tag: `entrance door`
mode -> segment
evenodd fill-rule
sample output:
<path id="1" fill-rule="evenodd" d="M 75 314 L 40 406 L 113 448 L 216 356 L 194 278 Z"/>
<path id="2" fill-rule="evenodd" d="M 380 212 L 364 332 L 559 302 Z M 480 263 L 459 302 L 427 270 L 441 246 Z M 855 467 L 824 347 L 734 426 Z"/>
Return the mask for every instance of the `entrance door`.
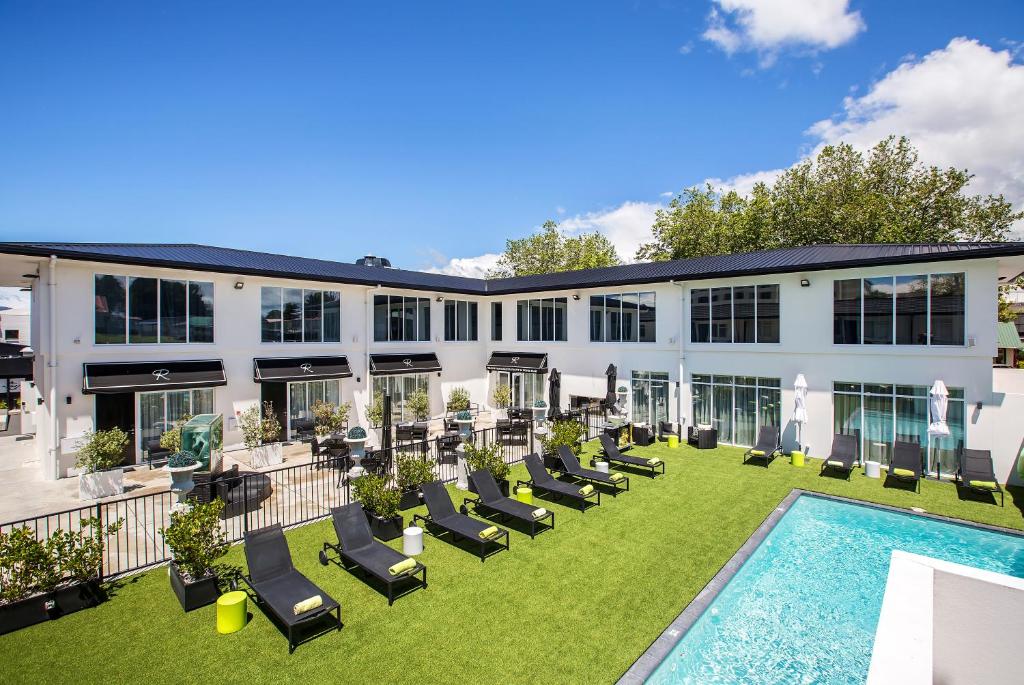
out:
<path id="1" fill-rule="evenodd" d="M 282 382 L 264 382 L 260 384 L 261 388 L 261 412 L 265 403 L 270 402 L 273 407 L 273 412 L 282 428 L 282 432 L 286 431 L 285 427 L 288 425 L 287 416 L 287 384 Z M 278 440 L 284 439 L 285 435 L 279 435 Z"/>
<path id="2" fill-rule="evenodd" d="M 95 423 L 97 431 L 107 430 L 117 427 L 127 433 L 129 438 L 125 453 L 126 463 L 135 463 L 135 398 L 133 393 L 115 393 L 113 394 L 95 394 Z"/>

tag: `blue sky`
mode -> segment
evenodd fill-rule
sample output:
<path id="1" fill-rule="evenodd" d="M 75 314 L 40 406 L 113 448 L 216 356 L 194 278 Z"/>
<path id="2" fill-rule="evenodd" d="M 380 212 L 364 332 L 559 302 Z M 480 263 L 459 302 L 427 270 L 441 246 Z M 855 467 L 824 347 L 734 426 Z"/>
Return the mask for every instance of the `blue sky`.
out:
<path id="1" fill-rule="evenodd" d="M 0 2 L 0 240 L 196 242 L 347 260 L 372 251 L 408 268 L 476 269 L 510 237 L 523 236 L 551 217 L 570 230 L 602 230 L 630 257 L 666 195 L 709 178 L 744 189 L 753 177 L 769 178 L 827 141 L 848 140 L 862 147 L 888 133 L 910 133 L 927 160 L 979 170 L 978 191 L 998 190 L 1019 203 L 1024 199 L 1024 74 L 1018 42 L 1024 40 L 1024 2 L 789 0 L 570 3 L 536 2 L 362 3 Z"/>

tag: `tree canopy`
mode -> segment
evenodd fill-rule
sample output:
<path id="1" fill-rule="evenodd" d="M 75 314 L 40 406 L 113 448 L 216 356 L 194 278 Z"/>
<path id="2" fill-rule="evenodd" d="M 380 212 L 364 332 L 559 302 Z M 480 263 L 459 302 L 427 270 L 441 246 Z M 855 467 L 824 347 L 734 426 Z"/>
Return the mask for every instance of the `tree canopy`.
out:
<path id="1" fill-rule="evenodd" d="M 610 241 L 604 236 L 596 232 L 570 236 L 563 235 L 556 222 L 549 220 L 542 227 L 541 231 L 524 238 L 507 240 L 505 250 L 495 267 L 488 275 L 492 278 L 532 275 L 618 265 L 621 261 Z"/>
<path id="2" fill-rule="evenodd" d="M 889 137 L 864 154 L 845 144 L 824 147 L 814 159 L 809 158 L 784 171 L 770 186 L 759 182 L 746 197 L 732 190 L 722 192 L 711 186 L 689 188 L 672 200 L 667 208 L 658 211 L 652 228 L 653 240 L 640 246 L 635 257 L 647 262 L 815 244 L 860 243 L 905 243 L 1006 240 L 1013 223 L 1024 216 L 1000 195 L 973 195 L 966 192 L 972 176 L 967 170 L 923 165 L 908 138 Z"/>

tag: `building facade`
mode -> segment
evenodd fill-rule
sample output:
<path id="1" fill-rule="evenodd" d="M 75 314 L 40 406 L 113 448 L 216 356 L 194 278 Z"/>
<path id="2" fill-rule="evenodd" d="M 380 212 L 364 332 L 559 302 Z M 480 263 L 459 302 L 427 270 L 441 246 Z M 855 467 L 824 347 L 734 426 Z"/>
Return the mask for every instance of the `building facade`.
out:
<path id="1" fill-rule="evenodd" d="M 560 371 L 562 409 L 605 397 L 607 366 L 615 364 L 633 421 L 714 425 L 723 444 L 752 445 L 760 425 L 779 425 L 785 451 L 801 446 L 813 456 L 827 456 L 834 432 L 856 434 L 863 457 L 887 463 L 894 440 L 917 441 L 929 470 L 951 476 L 959 446 L 992 449 L 1000 479 L 1012 478 L 1024 430 L 1016 419 L 1024 405 L 1016 378 L 995 379 L 997 284 L 1024 272 L 1024 244 L 892 246 L 823 246 L 488 281 L 386 268 L 374 260 L 350 264 L 199 246 L 0 243 L 0 277 L 5 285 L 31 285 L 39 460 L 49 478 L 65 477 L 74 463 L 74 444 L 85 431 L 121 426 L 132 435 L 131 460 L 143 462 L 151 443 L 183 413 L 217 412 L 225 416 L 226 444 L 242 442 L 235 417 L 254 402 L 271 402 L 289 434 L 306 419 L 315 400 L 352 403 L 351 422 L 363 424 L 374 395 L 386 391 L 393 397 L 396 421 L 406 417 L 405 399 L 416 389 L 427 391 L 433 417 L 441 416 L 450 390 L 462 386 L 482 409 L 492 408 L 494 387 L 505 383 L 513 389 L 513 404 L 526 407 L 547 396 L 547 372 Z M 929 437 L 928 390 L 939 379 L 949 388 L 949 438 Z M 793 423 L 794 380 L 800 374 L 808 381 L 808 423 Z"/>

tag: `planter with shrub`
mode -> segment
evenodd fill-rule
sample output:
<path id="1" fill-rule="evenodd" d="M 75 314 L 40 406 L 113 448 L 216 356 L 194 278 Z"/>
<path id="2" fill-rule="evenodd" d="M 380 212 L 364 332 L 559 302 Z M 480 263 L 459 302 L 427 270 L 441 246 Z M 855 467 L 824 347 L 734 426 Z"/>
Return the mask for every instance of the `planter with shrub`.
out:
<path id="1" fill-rule="evenodd" d="M 434 481 L 433 465 L 421 457 L 413 454 L 405 454 L 398 457 L 397 468 L 397 478 L 400 494 L 399 509 L 403 511 L 416 507 L 420 504 L 420 496 L 419 487 L 422 483 Z"/>
<path id="2" fill-rule="evenodd" d="M 546 417 L 548 404 L 543 400 L 536 400 L 533 406 L 534 420 L 541 423 Z"/>
<path id="3" fill-rule="evenodd" d="M 177 499 L 175 507 L 180 508 L 185 506 L 185 499 L 195 486 L 193 479 L 193 473 L 202 466 L 191 452 L 179 452 L 169 455 L 168 461 L 164 469 L 170 476 L 171 480 L 170 491 L 176 495 Z"/>
<path id="4" fill-rule="evenodd" d="M 103 528 L 96 518 L 82 519 L 78 533 L 57 529 L 45 539 L 38 539 L 34 531 L 24 526 L 0 533 L 0 635 L 99 604 L 105 597 L 99 578 L 106 536 L 115 535 L 123 523 L 123 518 Z"/>
<path id="5" fill-rule="evenodd" d="M 470 396 L 468 390 L 460 386 L 453 388 L 450 392 L 446 406 L 446 410 L 451 413 L 470 409 Z"/>
<path id="6" fill-rule="evenodd" d="M 483 469 L 490 472 L 499 486 L 504 496 L 509 496 L 510 490 L 508 478 L 510 468 L 503 458 L 503 447 L 496 442 L 489 445 L 478 447 L 471 443 L 465 443 L 465 454 L 468 471 L 471 472 Z M 469 492 L 476 492 L 472 479 L 469 479 Z"/>
<path id="7" fill-rule="evenodd" d="M 376 475 L 368 474 L 352 480 L 353 497 L 361 503 L 374 536 L 384 542 L 401 537 L 404 527 L 403 517 L 399 514 L 400 492 L 396 489 L 388 487 L 386 479 Z"/>
<path id="8" fill-rule="evenodd" d="M 430 405 L 429 398 L 426 392 L 422 390 L 416 390 L 406 398 L 405 406 L 412 414 L 416 421 L 427 421 L 430 417 Z"/>
<path id="9" fill-rule="evenodd" d="M 498 384 L 493 391 L 493 400 L 494 406 L 505 416 L 502 418 L 508 418 L 508 410 L 511 405 L 511 389 L 509 385 L 505 384 Z"/>
<path id="10" fill-rule="evenodd" d="M 283 463 L 282 443 L 280 441 L 281 426 L 274 412 L 272 402 L 265 402 L 262 407 L 258 404 L 254 404 L 241 412 L 238 418 L 238 427 L 241 432 L 245 446 L 250 453 L 250 465 L 254 468 L 263 468 Z"/>
<path id="11" fill-rule="evenodd" d="M 324 438 L 343 431 L 348 421 L 351 405 L 347 403 L 343 403 L 337 406 L 333 404 L 318 400 L 313 403 L 312 410 L 314 425 L 314 432 L 318 438 Z"/>
<path id="12" fill-rule="evenodd" d="M 195 504 L 184 510 L 171 513 L 169 527 L 159 530 L 172 554 L 169 572 L 171 586 L 181 605 L 186 612 L 215 602 L 220 594 L 219 583 L 214 567 L 216 561 L 227 553 L 228 545 L 225 535 L 220 525 L 220 517 L 225 505 L 219 498 L 207 503 Z"/>
<path id="13" fill-rule="evenodd" d="M 570 420 L 552 422 L 550 429 L 547 434 L 541 437 L 542 450 L 545 467 L 549 469 L 556 469 L 561 470 L 563 467 L 557 454 L 559 446 L 566 445 L 577 457 L 581 451 L 583 432 L 583 427 L 579 422 Z"/>
<path id="14" fill-rule="evenodd" d="M 79 477 L 79 496 L 81 500 L 93 500 L 123 494 L 124 490 L 122 465 L 125 455 L 125 450 L 128 444 L 128 435 L 122 430 L 116 427 L 112 429 L 87 433 L 79 444 L 76 462 L 76 467 L 84 471 Z"/>

